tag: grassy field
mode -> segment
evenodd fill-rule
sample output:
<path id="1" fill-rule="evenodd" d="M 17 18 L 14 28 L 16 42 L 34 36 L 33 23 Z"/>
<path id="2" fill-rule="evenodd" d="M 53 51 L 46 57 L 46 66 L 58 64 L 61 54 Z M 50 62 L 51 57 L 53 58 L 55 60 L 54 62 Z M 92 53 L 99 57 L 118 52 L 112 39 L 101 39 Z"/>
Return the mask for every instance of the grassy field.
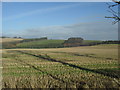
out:
<path id="1" fill-rule="evenodd" d="M 63 44 L 64 40 L 41 40 L 39 41 L 33 41 L 20 43 L 16 45 L 16 47 L 23 48 L 49 48 L 62 47 L 62 42 Z"/>
<path id="2" fill-rule="evenodd" d="M 15 46 L 18 48 L 55 48 L 60 47 L 58 48 L 63 47 L 64 47 L 63 44 L 65 40 L 41 40 L 39 41 L 33 41 L 27 42 L 19 43 Z M 95 43 L 101 42 L 103 41 L 91 40 L 84 40 L 81 44 L 81 45 L 85 45 L 86 46 L 90 44 Z"/>
<path id="3" fill-rule="evenodd" d="M 0 46 L 1 50 L 2 48 L 6 49 L 21 48 L 35 48 L 33 49 L 38 48 L 38 49 L 41 48 L 63 48 L 64 46 L 64 44 L 63 44 L 65 40 L 53 40 L 43 39 L 42 41 L 42 38 L 37 38 L 27 39 L 13 38 L 2 38 L 0 42 Z M 84 40 L 81 44 L 81 46 L 87 46 L 94 45 L 96 43 L 100 43 L 103 41 L 91 40 Z"/>
<path id="4" fill-rule="evenodd" d="M 84 40 L 82 44 L 80 45 L 85 45 L 86 46 L 90 44 L 97 43 L 103 42 L 99 40 Z"/>
<path id="5" fill-rule="evenodd" d="M 3 82 L 2 84 L 3 88 L 92 88 L 119 88 L 120 85 L 119 81 L 118 69 L 119 71 L 118 64 L 118 46 L 113 44 L 109 45 L 102 45 L 90 46 L 80 47 L 64 48 L 44 49 L 3 49 L 2 55 L 3 71 Z"/>

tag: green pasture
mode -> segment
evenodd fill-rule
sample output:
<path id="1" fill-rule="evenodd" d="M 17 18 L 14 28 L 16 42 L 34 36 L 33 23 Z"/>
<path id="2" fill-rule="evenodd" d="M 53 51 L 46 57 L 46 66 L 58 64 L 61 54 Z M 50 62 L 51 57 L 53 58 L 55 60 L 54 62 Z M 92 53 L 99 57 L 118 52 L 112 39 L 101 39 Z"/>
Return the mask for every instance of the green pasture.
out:
<path id="1" fill-rule="evenodd" d="M 42 40 L 40 41 L 33 41 L 20 43 L 16 45 L 16 47 L 21 48 L 52 48 L 63 47 L 62 44 L 64 41 L 65 40 Z"/>

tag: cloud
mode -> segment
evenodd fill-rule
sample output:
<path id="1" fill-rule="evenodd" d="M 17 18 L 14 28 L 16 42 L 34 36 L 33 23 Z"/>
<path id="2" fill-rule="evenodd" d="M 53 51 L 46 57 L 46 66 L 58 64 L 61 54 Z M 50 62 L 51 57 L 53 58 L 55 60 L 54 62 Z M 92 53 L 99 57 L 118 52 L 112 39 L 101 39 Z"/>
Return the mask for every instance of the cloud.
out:
<path id="1" fill-rule="evenodd" d="M 30 16 L 36 14 L 41 14 L 50 12 L 59 10 L 73 7 L 79 6 L 81 4 L 73 4 L 69 5 L 65 5 L 53 7 L 49 8 L 39 9 L 32 11 L 27 12 L 23 12 L 23 13 L 11 16 L 7 17 L 4 17 L 3 19 L 4 21 L 18 19 L 23 17 Z"/>
<path id="2" fill-rule="evenodd" d="M 68 39 L 70 37 L 83 37 L 84 39 L 91 40 L 117 40 L 118 38 L 118 29 L 117 25 L 111 25 L 111 23 L 101 22 L 94 22 L 92 23 L 80 23 L 68 25 L 60 26 L 51 26 L 36 28 L 31 29 L 27 29 L 22 32 L 16 33 L 16 35 L 19 35 L 26 38 L 33 38 L 37 37 L 37 38 L 46 36 L 47 37 L 50 39 Z"/>

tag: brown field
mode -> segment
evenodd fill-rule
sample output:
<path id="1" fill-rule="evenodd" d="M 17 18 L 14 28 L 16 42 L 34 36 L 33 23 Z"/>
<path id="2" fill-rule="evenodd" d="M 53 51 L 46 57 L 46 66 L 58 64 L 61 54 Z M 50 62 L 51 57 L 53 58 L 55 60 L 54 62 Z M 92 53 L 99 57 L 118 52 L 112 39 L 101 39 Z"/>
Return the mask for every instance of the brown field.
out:
<path id="1" fill-rule="evenodd" d="M 41 49 L 3 49 L 2 52 L 2 59 L 3 71 L 2 69 L 3 82 L 2 84 L 3 88 L 90 88 L 88 89 L 97 88 L 119 88 L 120 85 L 118 72 L 119 70 L 118 65 L 118 46 L 113 44 L 105 45 L 90 46 L 82 47 L 62 48 Z"/>
<path id="2" fill-rule="evenodd" d="M 4 42 L 2 43 L 7 42 L 11 42 L 23 40 L 24 39 L 12 38 L 0 38 L 0 43 Z"/>

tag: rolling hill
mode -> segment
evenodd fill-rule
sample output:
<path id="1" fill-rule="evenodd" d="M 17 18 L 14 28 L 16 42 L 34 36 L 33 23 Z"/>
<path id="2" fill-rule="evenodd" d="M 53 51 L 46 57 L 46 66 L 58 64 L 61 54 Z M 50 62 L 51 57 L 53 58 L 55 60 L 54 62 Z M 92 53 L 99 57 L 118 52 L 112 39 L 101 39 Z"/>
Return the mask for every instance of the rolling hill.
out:
<path id="1" fill-rule="evenodd" d="M 64 42 L 67 40 L 50 40 L 46 38 L 37 38 L 27 39 L 23 39 L 19 38 L 21 39 L 17 38 L 2 38 L 1 42 L 0 40 L 0 45 L 1 47 L 0 48 L 6 49 L 19 48 L 57 48 L 70 47 L 68 46 L 64 46 Z M 120 42 L 118 41 L 107 41 L 93 40 L 83 40 L 83 42 L 78 46 L 91 46 L 101 44 L 116 44 Z"/>

